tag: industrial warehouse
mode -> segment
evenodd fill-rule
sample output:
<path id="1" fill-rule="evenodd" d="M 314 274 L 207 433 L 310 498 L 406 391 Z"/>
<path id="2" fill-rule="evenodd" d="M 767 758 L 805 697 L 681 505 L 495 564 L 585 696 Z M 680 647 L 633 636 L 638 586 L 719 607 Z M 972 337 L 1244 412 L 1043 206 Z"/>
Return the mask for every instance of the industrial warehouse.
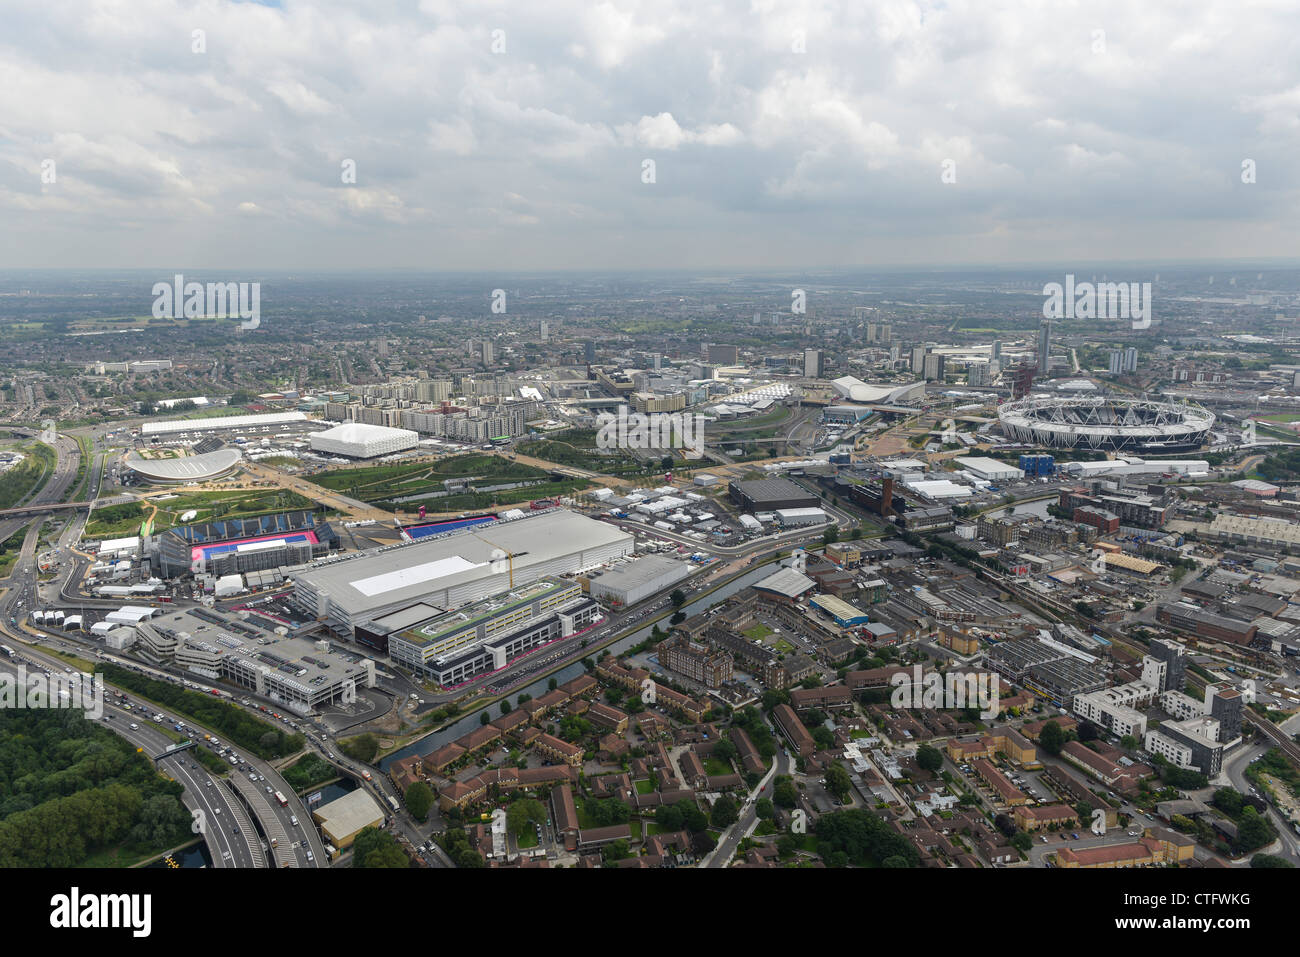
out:
<path id="1" fill-rule="evenodd" d="M 481 529 L 470 528 L 435 538 L 361 552 L 290 572 L 295 587 L 291 600 L 302 613 L 320 620 L 339 633 L 351 636 L 359 625 L 422 602 L 441 609 L 453 608 L 550 576 L 574 574 L 627 556 L 633 552 L 633 536 L 612 526 L 564 509 L 553 509 L 514 519 L 506 519 Z"/>

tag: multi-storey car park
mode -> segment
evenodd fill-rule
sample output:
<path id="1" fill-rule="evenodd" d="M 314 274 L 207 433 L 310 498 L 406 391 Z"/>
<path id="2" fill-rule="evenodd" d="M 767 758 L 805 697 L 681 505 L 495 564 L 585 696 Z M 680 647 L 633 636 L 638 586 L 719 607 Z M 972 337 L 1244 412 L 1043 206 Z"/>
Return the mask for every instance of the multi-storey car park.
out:
<path id="1" fill-rule="evenodd" d="M 284 635 L 276 631 L 272 621 L 253 615 L 236 616 L 204 608 L 190 608 L 140 620 L 136 625 L 135 647 L 145 658 L 174 664 L 202 677 L 230 681 L 299 714 L 310 713 L 325 704 L 349 699 L 360 687 L 375 687 L 375 664 L 372 659 L 330 649 L 329 643 Z"/>
<path id="2" fill-rule="evenodd" d="M 1014 442 L 1044 447 L 1066 449 L 1078 448 L 1113 451 L 1193 451 L 1204 445 L 1215 422 L 1215 414 L 1193 403 L 1174 403 L 1145 398 L 1124 398 L 1100 396 L 1033 396 L 1022 400 L 1005 403 L 998 408 L 998 416 L 1003 433 Z"/>

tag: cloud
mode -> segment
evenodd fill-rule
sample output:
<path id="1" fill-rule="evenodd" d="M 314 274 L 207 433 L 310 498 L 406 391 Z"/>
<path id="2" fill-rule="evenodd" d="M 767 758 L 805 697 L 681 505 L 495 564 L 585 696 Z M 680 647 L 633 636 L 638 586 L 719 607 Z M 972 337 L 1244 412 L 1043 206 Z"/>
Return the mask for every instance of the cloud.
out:
<path id="1" fill-rule="evenodd" d="M 521 267 L 836 264 L 861 260 L 954 262 L 1008 258 L 1294 255 L 1300 246 L 1293 158 L 1300 146 L 1300 11 L 1278 3 L 1144 5 L 1112 0 L 1062 7 L 1025 0 L 680 0 L 422 1 L 285 0 L 279 4 L 138 0 L 128 5 L 23 4 L 6 11 L 0 58 L 0 255 L 9 266 L 243 263 L 254 248 L 263 267 L 393 266 L 469 268 L 506 260 Z M 639 164 L 649 155 L 658 163 L 656 183 L 642 183 Z M 341 160 L 356 161 L 357 183 L 340 183 Z M 1258 164 L 1258 183 L 1239 181 L 1245 157 Z M 57 161 L 57 182 L 39 180 L 43 159 Z M 956 184 L 940 181 L 944 161 L 956 162 Z M 205 30 L 206 52 L 192 52 L 193 30 Z M 250 216 L 258 220 L 257 244 L 247 241 Z"/>

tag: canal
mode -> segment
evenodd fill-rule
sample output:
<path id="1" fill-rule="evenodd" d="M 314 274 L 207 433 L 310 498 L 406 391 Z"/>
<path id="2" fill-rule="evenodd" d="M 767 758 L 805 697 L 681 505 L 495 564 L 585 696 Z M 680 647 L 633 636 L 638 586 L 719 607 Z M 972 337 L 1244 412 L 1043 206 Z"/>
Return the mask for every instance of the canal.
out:
<path id="1" fill-rule="evenodd" d="M 464 715 L 451 725 L 424 736 L 406 747 L 387 756 L 380 761 L 380 770 L 386 770 L 394 761 L 416 754 L 427 754 L 471 731 L 476 730 L 482 726 L 479 715 L 482 709 L 477 709 Z M 700 613 L 773 573 L 773 566 L 765 564 L 745 572 L 734 580 L 705 595 L 686 603 L 681 609 L 688 616 Z M 547 692 L 550 677 L 561 684 L 587 672 L 579 658 L 563 668 L 528 685 L 513 689 L 507 697 L 514 703 L 520 694 L 528 694 L 535 698 Z M 654 626 L 650 624 L 637 629 L 599 652 L 610 651 L 617 656 L 650 637 Z M 497 705 L 493 705 L 495 718 Z"/>

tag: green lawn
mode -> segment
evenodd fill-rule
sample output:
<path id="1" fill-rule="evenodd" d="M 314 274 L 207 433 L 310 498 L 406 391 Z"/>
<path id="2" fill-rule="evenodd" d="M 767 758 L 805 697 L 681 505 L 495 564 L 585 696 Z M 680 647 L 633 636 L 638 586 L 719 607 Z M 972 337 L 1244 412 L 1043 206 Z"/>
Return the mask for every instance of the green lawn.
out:
<path id="1" fill-rule="evenodd" d="M 706 774 L 710 776 L 726 775 L 734 773 L 734 770 L 729 763 L 718 758 L 711 756 L 704 760 L 703 764 Z"/>
<path id="2" fill-rule="evenodd" d="M 773 633 L 772 629 L 762 623 L 758 623 L 747 629 L 741 633 L 750 639 L 758 641 L 765 638 Z"/>
<path id="3" fill-rule="evenodd" d="M 536 829 L 530 826 L 525 829 L 524 834 L 517 839 L 517 844 L 520 849 L 528 849 L 538 846 L 538 839 Z"/>
<path id="4" fill-rule="evenodd" d="M 653 793 L 655 789 L 654 782 L 649 779 L 642 779 L 634 782 L 638 794 L 648 794 Z"/>

